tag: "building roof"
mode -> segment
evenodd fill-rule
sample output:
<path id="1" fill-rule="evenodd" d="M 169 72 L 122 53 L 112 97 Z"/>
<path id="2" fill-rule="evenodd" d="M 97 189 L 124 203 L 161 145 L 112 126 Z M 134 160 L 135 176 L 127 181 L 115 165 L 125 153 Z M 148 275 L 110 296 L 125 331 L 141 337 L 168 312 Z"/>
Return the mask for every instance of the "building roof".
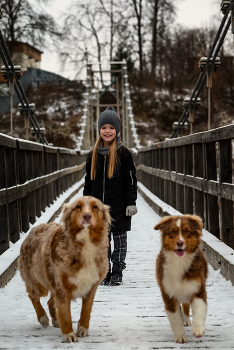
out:
<path id="1" fill-rule="evenodd" d="M 13 45 L 14 49 L 17 47 L 22 47 L 20 48 L 27 47 L 29 49 L 34 51 L 40 54 L 44 53 L 42 52 L 44 51 L 41 51 L 35 47 L 27 43 L 18 41 L 15 41 Z M 12 42 L 10 41 L 6 41 L 7 45 L 8 45 Z"/>

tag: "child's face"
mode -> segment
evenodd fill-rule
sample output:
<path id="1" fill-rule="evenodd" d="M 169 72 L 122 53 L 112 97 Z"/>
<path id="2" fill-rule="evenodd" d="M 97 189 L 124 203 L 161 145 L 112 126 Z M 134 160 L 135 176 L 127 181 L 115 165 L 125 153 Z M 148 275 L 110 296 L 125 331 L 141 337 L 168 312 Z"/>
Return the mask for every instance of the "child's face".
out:
<path id="1" fill-rule="evenodd" d="M 110 145 L 110 144 L 116 136 L 116 130 L 112 125 L 108 124 L 104 124 L 101 128 L 100 131 L 100 135 L 104 142 L 104 146 L 106 147 Z"/>

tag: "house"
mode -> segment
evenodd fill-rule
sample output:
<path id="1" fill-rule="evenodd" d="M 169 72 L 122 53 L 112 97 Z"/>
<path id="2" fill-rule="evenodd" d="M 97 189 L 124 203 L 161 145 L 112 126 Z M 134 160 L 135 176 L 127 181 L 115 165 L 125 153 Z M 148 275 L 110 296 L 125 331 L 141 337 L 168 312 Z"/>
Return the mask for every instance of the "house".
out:
<path id="1" fill-rule="evenodd" d="M 32 46 L 26 43 L 20 42 L 14 42 L 13 46 L 11 48 L 11 42 L 6 42 L 7 45 L 10 53 L 11 51 L 11 57 L 15 67 L 17 65 L 21 66 L 22 72 L 23 74 L 26 70 L 27 72 L 28 67 L 40 69 L 41 57 L 41 56 L 43 52 Z M 0 72 L 0 83 L 6 82 Z M 2 66 L 3 62 L 1 58 L 0 59 L 0 66 Z"/>
<path id="2" fill-rule="evenodd" d="M 69 80 L 57 74 L 40 69 L 41 57 L 43 52 L 30 45 L 26 43 L 20 42 L 15 42 L 13 46 L 14 47 L 10 47 L 11 42 L 6 42 L 8 48 L 11 53 L 11 58 L 14 66 L 21 65 L 22 72 L 22 76 L 20 80 L 22 86 L 25 92 L 26 92 L 29 87 L 37 88 L 42 84 L 54 83 L 52 84 L 64 84 Z M 0 70 L 0 115 L 9 112 L 11 107 L 11 101 L 9 95 L 9 91 L 8 87 L 7 82 L 3 77 Z M 13 106 L 15 107 L 20 101 L 17 93 L 14 93 L 13 100 Z M 4 64 L 0 57 L 0 67 Z"/>

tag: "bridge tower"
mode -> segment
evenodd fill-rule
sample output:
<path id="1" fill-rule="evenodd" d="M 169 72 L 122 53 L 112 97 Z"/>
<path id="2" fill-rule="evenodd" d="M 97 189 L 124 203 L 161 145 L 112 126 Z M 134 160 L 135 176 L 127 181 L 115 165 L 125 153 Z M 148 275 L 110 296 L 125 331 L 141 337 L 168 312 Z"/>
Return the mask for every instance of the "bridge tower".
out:
<path id="1" fill-rule="evenodd" d="M 87 150 L 92 148 L 96 141 L 99 135 L 97 126 L 98 122 L 99 114 L 106 109 L 107 105 L 114 107 L 121 120 L 121 138 L 126 147 L 131 148 L 140 148 L 140 142 L 136 130 L 133 112 L 132 112 L 126 60 L 123 61 L 103 62 L 88 62 L 86 68 L 87 73 L 86 82 L 86 91 L 84 95 L 84 106 L 78 145 L 81 148 Z"/>

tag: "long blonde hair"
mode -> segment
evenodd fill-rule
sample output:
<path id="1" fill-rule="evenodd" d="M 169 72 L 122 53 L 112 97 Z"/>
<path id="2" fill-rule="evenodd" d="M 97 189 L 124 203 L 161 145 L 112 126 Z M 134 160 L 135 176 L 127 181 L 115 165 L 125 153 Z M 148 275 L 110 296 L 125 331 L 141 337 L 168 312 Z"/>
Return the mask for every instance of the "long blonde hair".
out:
<path id="1" fill-rule="evenodd" d="M 108 157 L 109 155 L 108 171 L 107 175 L 110 180 L 112 178 L 116 167 L 117 167 L 118 161 L 116 137 L 112 142 L 109 147 L 109 150 Z M 94 146 L 92 155 L 91 172 L 91 180 L 95 179 L 96 174 L 97 162 L 98 146 L 102 145 L 103 143 L 101 136 L 100 135 Z"/>

